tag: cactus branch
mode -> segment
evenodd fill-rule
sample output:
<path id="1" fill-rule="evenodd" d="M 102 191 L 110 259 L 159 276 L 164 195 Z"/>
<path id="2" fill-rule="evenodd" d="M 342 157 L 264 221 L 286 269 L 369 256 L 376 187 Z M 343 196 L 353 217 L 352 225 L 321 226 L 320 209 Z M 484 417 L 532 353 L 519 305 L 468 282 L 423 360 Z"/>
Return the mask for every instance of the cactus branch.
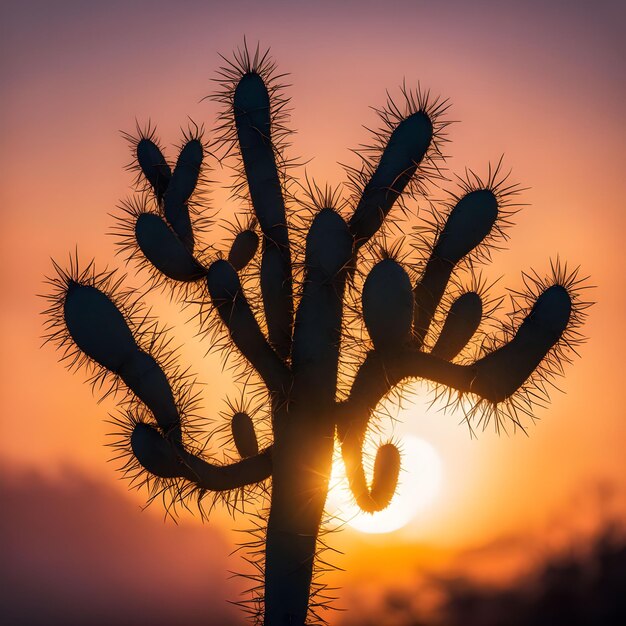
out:
<path id="1" fill-rule="evenodd" d="M 200 175 L 203 158 L 203 146 L 200 138 L 193 138 L 186 142 L 181 150 L 174 170 L 168 184 L 163 200 L 163 210 L 166 219 L 180 240 L 189 251 L 193 251 L 194 245 L 194 240 L 190 218 L 188 204 L 189 199 L 194 191 Z"/>
<path id="2" fill-rule="evenodd" d="M 284 359 L 290 354 L 293 314 L 292 279 L 290 245 L 286 221 L 284 200 L 271 137 L 271 118 L 269 93 L 261 75 L 254 72 L 243 74 L 235 89 L 233 96 L 233 111 L 240 149 L 252 204 L 263 233 L 263 253 L 261 269 L 261 286 L 270 343 Z"/>
<path id="3" fill-rule="evenodd" d="M 433 128 L 429 117 L 423 111 L 417 111 L 401 121 L 392 132 L 376 169 L 363 191 L 362 197 L 350 221 L 350 228 L 357 246 L 361 246 L 375 234 L 382 224 L 385 217 L 416 171 L 432 140 Z"/>
<path id="4" fill-rule="evenodd" d="M 372 513 L 382 510 L 388 506 L 395 492 L 400 468 L 400 456 L 396 447 L 390 442 L 379 447 L 376 456 L 371 488 L 368 488 L 362 461 L 365 436 L 369 420 L 352 421 L 343 434 L 341 449 L 343 459 L 350 488 L 358 506 L 364 511 Z"/>
<path id="5" fill-rule="evenodd" d="M 144 468 L 156 476 L 164 478 L 184 478 L 193 483 L 199 488 L 214 491 L 226 491 L 261 482 L 271 476 L 271 448 L 228 465 L 217 465 L 209 463 L 200 457 L 189 452 L 180 444 L 162 435 L 159 431 L 148 424 L 140 422 L 135 427 L 131 436 L 132 451 L 139 462 Z"/>
<path id="6" fill-rule="evenodd" d="M 454 359 L 464 348 L 478 329 L 483 316 L 483 306 L 481 298 L 476 292 L 471 291 L 464 293 L 453 302 L 450 308 L 443 327 L 436 343 L 431 352 L 434 356 L 450 361 Z"/>
<path id="7" fill-rule="evenodd" d="M 160 216 L 150 213 L 141 213 L 137 218 L 135 225 L 135 233 L 138 246 L 146 258 L 159 272 L 176 281 L 187 282 L 194 282 L 205 276 L 207 271 L 194 257 L 176 233 L 172 231 L 166 223 Z"/>
<path id="8" fill-rule="evenodd" d="M 231 339 L 241 352 L 256 369 L 269 389 L 274 392 L 283 391 L 289 387 L 290 375 L 289 370 L 269 344 L 263 335 L 244 295 L 240 281 L 234 268 L 226 260 L 218 260 L 210 266 L 207 277 L 207 283 L 212 302 L 229 331 Z"/>
<path id="9" fill-rule="evenodd" d="M 176 439 L 180 439 L 180 418 L 169 382 L 154 357 L 139 348 L 122 314 L 106 294 L 89 285 L 84 285 L 71 281 L 68 286 L 64 302 L 64 316 L 68 333 L 81 351 L 96 362 L 120 378 L 135 395 L 140 400 L 149 408 L 163 432 Z"/>
<path id="10" fill-rule="evenodd" d="M 444 293 L 455 265 L 481 243 L 490 233 L 498 216 L 498 201 L 493 192 L 487 189 L 471 191 L 461 198 L 454 207 L 436 241 L 422 277 L 415 287 L 415 309 L 414 332 L 417 345 L 422 346 L 436 309 Z"/>

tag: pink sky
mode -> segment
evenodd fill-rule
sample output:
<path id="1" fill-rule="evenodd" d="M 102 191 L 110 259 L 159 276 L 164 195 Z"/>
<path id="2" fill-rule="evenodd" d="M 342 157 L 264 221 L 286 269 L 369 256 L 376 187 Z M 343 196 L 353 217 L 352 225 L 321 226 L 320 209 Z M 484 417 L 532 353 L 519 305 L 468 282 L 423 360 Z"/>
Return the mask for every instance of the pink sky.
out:
<path id="1" fill-rule="evenodd" d="M 188 117 L 205 124 L 210 138 L 217 105 L 201 99 L 213 91 L 220 53 L 228 55 L 244 38 L 270 46 L 281 70 L 288 72 L 292 99 L 293 153 L 310 160 L 306 172 L 320 184 L 344 181 L 340 163 L 356 163 L 349 150 L 369 140 L 365 127 L 377 124 L 371 107 L 384 105 L 386 88 L 395 96 L 403 79 L 450 98 L 452 120 L 449 168 L 460 173 L 466 165 L 481 172 L 500 156 L 526 190 L 507 251 L 496 254 L 487 276 L 503 276 L 498 289 L 521 286 L 520 271 L 534 268 L 543 274 L 557 253 L 591 276 L 596 300 L 584 332 L 591 338 L 567 372 L 548 410 L 537 410 L 540 421 L 525 435 L 498 437 L 489 431 L 472 440 L 455 415 L 426 414 L 419 395 L 415 406 L 402 412 L 408 431 L 429 440 L 440 452 L 445 468 L 445 485 L 435 505 L 401 532 L 375 540 L 347 531 L 337 536 L 337 547 L 351 548 L 341 564 L 349 569 L 337 579 L 349 591 L 368 555 L 368 542 L 383 542 L 390 557 L 377 568 L 380 580 L 410 577 L 428 550 L 441 554 L 487 543 L 503 535 L 542 534 L 548 523 L 574 506 L 573 499 L 601 479 L 626 490 L 626 414 L 621 397 L 624 348 L 624 197 L 624 45 L 620 41 L 624 15 L 618 3 L 514 2 L 389 2 L 380 3 L 212 2 L 147 3 L 18 2 L 3 4 L 0 75 L 3 91 L 0 164 L 3 173 L 0 281 L 2 286 L 0 388 L 2 405 L 0 455 L 7 472 L 35 469 L 54 484 L 69 466 L 78 484 L 95 480 L 94 498 L 118 497 L 136 507 L 143 496 L 129 495 L 108 461 L 106 416 L 115 402 L 97 404 L 81 375 L 68 375 L 49 346 L 41 349 L 43 277 L 51 273 L 50 257 L 62 262 L 77 246 L 84 260 L 95 256 L 100 266 L 122 266 L 109 233 L 116 204 L 130 193 L 131 175 L 123 170 L 130 154 L 119 133 L 151 118 L 168 149 L 176 143 Z M 198 345 L 192 325 L 182 326 L 186 316 L 157 296 L 150 298 L 164 320 L 175 324 L 175 343 L 184 344 L 183 356 L 206 384 L 204 402 L 208 416 L 219 410 L 230 378 L 219 370 L 219 356 L 204 357 L 208 345 Z M 228 217 L 235 208 L 223 187 L 230 173 L 217 169 L 212 204 Z M 70 519 L 83 519 L 75 499 L 66 513 Z M 197 521 L 184 520 L 182 535 L 195 534 Z M 226 533 L 228 517 L 218 514 L 214 527 Z M 176 529 L 167 525 L 163 540 L 176 542 Z M 143 283 L 130 267 L 129 286 Z M 180 555 L 173 549 L 163 557 L 175 564 Z"/>

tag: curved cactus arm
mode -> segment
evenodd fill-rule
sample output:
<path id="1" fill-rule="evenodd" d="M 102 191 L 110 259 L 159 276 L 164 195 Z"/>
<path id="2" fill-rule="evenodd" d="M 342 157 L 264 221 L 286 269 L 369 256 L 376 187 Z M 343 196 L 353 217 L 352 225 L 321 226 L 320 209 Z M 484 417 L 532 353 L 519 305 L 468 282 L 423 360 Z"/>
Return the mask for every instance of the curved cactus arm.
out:
<path id="1" fill-rule="evenodd" d="M 92 286 L 69 282 L 63 307 L 64 318 L 69 334 L 80 350 L 100 365 L 120 378 L 134 395 L 150 409 L 158 425 L 158 429 L 146 423 L 137 423 L 131 436 L 131 447 L 137 459 L 144 468 L 157 476 L 165 478 L 183 477 L 203 488 L 217 491 L 226 490 L 262 481 L 271 474 L 271 462 L 269 449 L 227 466 L 214 465 L 185 450 L 182 443 L 181 420 L 169 381 L 154 357 L 139 348 L 123 315 L 106 294 Z"/>
<path id="2" fill-rule="evenodd" d="M 316 400 L 332 403 L 335 398 L 342 318 L 342 308 L 345 277 L 352 255 L 353 239 L 344 220 L 331 208 L 324 208 L 316 216 L 308 233 L 306 243 L 304 287 L 296 318 L 292 356 L 292 367 L 297 388 L 295 392 L 301 389 L 304 394 L 310 394 L 312 387 L 316 389 Z"/>
<path id="3" fill-rule="evenodd" d="M 427 113 L 423 111 L 416 111 L 399 122 L 393 131 L 372 176 L 365 186 L 358 204 L 349 222 L 350 229 L 355 239 L 355 244 L 357 248 L 366 243 L 380 228 L 386 216 L 417 170 L 431 143 L 433 136 L 433 125 Z"/>
<path id="4" fill-rule="evenodd" d="M 489 189 L 481 189 L 468 192 L 456 203 L 436 241 L 422 277 L 414 288 L 415 300 L 414 335 L 417 345 L 422 346 L 436 309 L 443 295 L 455 265 L 479 245 L 490 233 L 498 217 L 498 201 L 495 194 Z"/>
<path id="5" fill-rule="evenodd" d="M 270 343 L 283 359 L 290 355 L 293 321 L 293 287 L 290 246 L 286 219 L 284 199 L 271 136 L 271 114 L 269 93 L 262 77 L 257 72 L 248 72 L 241 77 L 234 91 L 233 100 L 233 110 L 238 140 L 252 204 L 263 233 L 263 252 L 261 266 L 261 287 Z"/>
<path id="6" fill-rule="evenodd" d="M 412 348 L 405 348 L 392 354 L 385 353 L 374 350 L 369 353 L 357 372 L 348 397 L 341 405 L 339 425 L 339 432 L 347 432 L 350 427 L 372 413 L 380 401 L 395 387 L 408 378 L 424 378 L 462 392 L 469 392 L 474 375 L 472 366 L 458 365 Z"/>
<path id="7" fill-rule="evenodd" d="M 160 216 L 152 213 L 140 213 L 135 223 L 135 237 L 138 245 L 147 260 L 158 270 L 167 277 L 177 281 L 186 282 L 194 282 L 206 276 L 207 270 L 195 258 L 179 237 Z"/>
<path id="8" fill-rule="evenodd" d="M 473 291 L 468 291 L 459 296 L 451 305 L 442 329 L 435 345 L 431 351 L 433 355 L 446 360 L 452 360 L 462 351 L 479 327 L 483 314 L 483 307 L 482 300 L 479 294 Z"/>
<path id="9" fill-rule="evenodd" d="M 290 387 L 291 375 L 289 370 L 264 337 L 245 297 L 237 272 L 227 260 L 217 260 L 208 269 L 207 282 L 210 297 L 220 317 L 228 329 L 232 340 L 242 354 L 256 369 L 271 392 L 284 391 Z"/>
<path id="10" fill-rule="evenodd" d="M 184 478 L 196 484 L 199 488 L 214 491 L 224 491 L 258 483 L 268 478 L 272 474 L 271 447 L 239 461 L 226 465 L 214 465 L 187 451 L 180 443 L 162 435 L 157 429 L 148 424 L 139 422 L 134 428 L 131 437 L 132 451 L 139 462 L 147 471 L 161 478 Z"/>
<path id="11" fill-rule="evenodd" d="M 390 355 L 374 351 L 370 352 L 356 374 L 349 397 L 341 413 L 345 429 L 353 421 L 358 421 L 360 415 L 368 415 L 388 392 L 403 381 L 410 378 L 420 378 L 432 381 L 462 393 L 471 393 L 494 405 L 505 401 L 521 388 L 542 363 L 550 350 L 556 346 L 567 331 L 572 313 L 572 297 L 566 287 L 556 284 L 543 289 L 511 340 L 471 364 L 465 365 L 454 364 L 435 355 L 422 352 L 414 348 L 402 350 Z"/>
<path id="12" fill-rule="evenodd" d="M 63 313 L 66 326 L 70 336 L 79 349 L 94 361 L 121 379 L 132 393 L 147 406 L 152 413 L 162 431 L 174 440 L 181 440 L 180 415 L 167 377 L 153 356 L 144 351 L 138 346 L 128 325 L 122 314 L 108 296 L 93 286 L 85 285 L 70 280 L 68 285 L 63 305 Z"/>
<path id="13" fill-rule="evenodd" d="M 393 496 L 397 485 L 400 466 L 400 455 L 396 446 L 391 443 L 384 444 L 378 448 L 375 460 L 372 484 L 368 487 L 363 466 L 363 446 L 368 425 L 369 417 L 363 419 L 352 420 L 345 426 L 338 429 L 342 455 L 350 488 L 358 506 L 364 511 L 374 513 L 387 507 Z"/>

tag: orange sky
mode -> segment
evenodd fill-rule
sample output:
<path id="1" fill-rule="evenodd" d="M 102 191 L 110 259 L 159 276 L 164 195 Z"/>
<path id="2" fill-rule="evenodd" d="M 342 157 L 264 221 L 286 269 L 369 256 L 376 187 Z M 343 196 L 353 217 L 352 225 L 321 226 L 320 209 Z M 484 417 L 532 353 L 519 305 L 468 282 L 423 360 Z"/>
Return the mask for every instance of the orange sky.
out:
<path id="1" fill-rule="evenodd" d="M 95 255 L 99 266 L 122 264 L 113 254 L 110 213 L 129 192 L 128 150 L 118 131 L 134 129 L 135 120 L 154 120 L 167 147 L 179 142 L 179 128 L 189 116 L 211 129 L 217 105 L 200 99 L 211 92 L 220 53 L 226 54 L 244 38 L 270 46 L 281 70 L 290 73 L 294 136 L 292 153 L 311 159 L 306 172 L 320 184 L 343 181 L 340 163 L 356 163 L 348 149 L 367 142 L 376 115 L 367 107 L 384 105 L 386 88 L 396 95 L 404 78 L 452 99 L 450 118 L 461 121 L 450 128 L 449 167 L 454 173 L 468 166 L 481 172 L 502 154 L 515 179 L 529 188 L 521 199 L 529 204 L 516 218 L 508 250 L 496 254 L 487 276 L 503 276 L 498 288 L 521 286 L 520 271 L 534 268 L 543 273 L 557 253 L 592 276 L 594 305 L 584 331 L 589 338 L 548 409 L 536 411 L 540 421 L 524 435 L 498 437 L 489 430 L 473 440 L 455 415 L 427 414 L 419 392 L 415 406 L 402 412 L 406 430 L 433 443 L 444 462 L 444 489 L 435 504 L 408 527 L 393 535 L 371 539 L 347 530 L 337 536 L 337 545 L 351 548 L 340 565 L 363 564 L 370 544 L 384 545 L 387 553 L 398 555 L 376 565 L 382 578 L 399 568 L 409 576 L 423 551 L 467 549 L 510 534 L 536 533 L 577 506 L 575 500 L 599 479 L 626 491 L 626 417 L 621 398 L 624 349 L 624 203 L 623 44 L 618 44 L 619 3 L 599 3 L 593 11 L 567 3 L 481 3 L 384 2 L 380 3 L 283 3 L 218 3 L 200 2 L 125 4 L 112 2 L 97 6 L 78 2 L 6 4 L 0 68 L 3 96 L 0 199 L 2 214 L 0 279 L 2 287 L 0 389 L 2 405 L 0 455 L 6 466 L 35 468 L 52 477 L 68 466 L 124 494 L 126 488 L 107 461 L 105 419 L 114 402 L 97 403 L 80 375 L 68 375 L 49 346 L 41 350 L 43 276 L 51 273 L 50 257 L 63 261 L 76 245 L 85 260 Z M 163 320 L 177 324 L 175 339 L 206 386 L 204 404 L 209 415 L 218 411 L 229 377 L 219 372 L 219 356 L 204 357 L 207 346 L 198 344 L 184 314 L 154 298 Z M 228 217 L 235 207 L 218 183 L 212 196 L 212 204 Z M 215 171 L 211 177 L 223 185 L 229 172 Z M 351 585 L 349 572 L 340 581 L 347 589 Z M 130 285 L 142 284 L 131 270 Z M 226 526 L 223 514 L 213 523 Z"/>

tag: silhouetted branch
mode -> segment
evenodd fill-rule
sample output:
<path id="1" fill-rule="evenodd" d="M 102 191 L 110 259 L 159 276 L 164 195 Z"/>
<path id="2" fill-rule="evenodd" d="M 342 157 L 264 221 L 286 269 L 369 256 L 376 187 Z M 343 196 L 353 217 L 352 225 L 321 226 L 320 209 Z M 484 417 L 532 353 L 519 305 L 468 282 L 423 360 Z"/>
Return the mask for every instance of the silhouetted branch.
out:
<path id="1" fill-rule="evenodd" d="M 226 260 L 220 260 L 213 263 L 209 269 L 207 279 L 208 289 L 213 303 L 224 323 L 227 327 L 234 344 L 256 369 L 270 390 L 274 392 L 286 390 L 290 384 L 290 372 L 267 341 L 262 333 L 246 299 L 238 276 L 234 268 Z"/>

